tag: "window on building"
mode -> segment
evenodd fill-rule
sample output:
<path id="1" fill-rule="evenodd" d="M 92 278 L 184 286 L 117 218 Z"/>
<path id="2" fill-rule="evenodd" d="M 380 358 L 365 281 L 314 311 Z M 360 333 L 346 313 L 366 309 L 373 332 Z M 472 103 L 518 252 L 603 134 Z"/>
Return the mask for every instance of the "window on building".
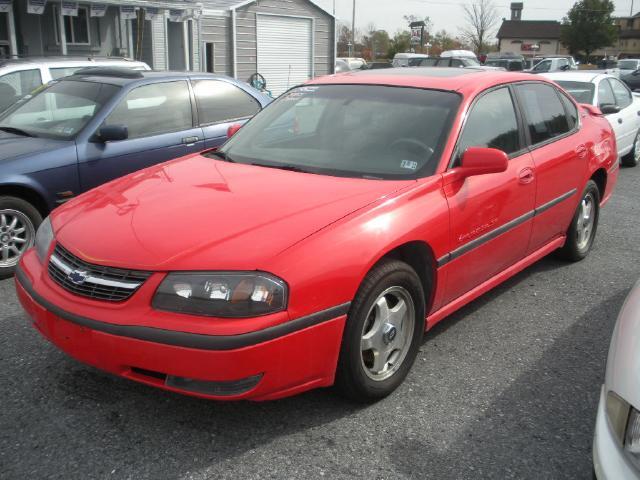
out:
<path id="1" fill-rule="evenodd" d="M 78 7 L 78 16 L 65 16 L 63 17 L 65 32 L 66 43 L 70 45 L 88 45 L 90 42 L 90 36 L 89 13 L 87 7 Z M 56 42 L 60 44 L 60 36 L 58 28 L 59 24 L 58 17 L 59 14 L 57 5 L 54 5 L 54 27 L 56 38 Z"/>
<path id="2" fill-rule="evenodd" d="M 212 73 L 215 71 L 215 48 L 214 43 L 210 42 L 205 42 L 204 47 L 204 63 L 205 71 Z"/>
<path id="3" fill-rule="evenodd" d="M 258 102 L 252 97 L 238 87 L 227 82 L 212 80 L 200 80 L 193 83 L 200 119 L 200 124 L 204 125 L 223 122 L 231 120 L 250 117 L 256 114 L 261 108 Z"/>
<path id="4" fill-rule="evenodd" d="M 538 144 L 568 132 L 570 127 L 565 109 L 554 87 L 547 85 L 536 83 L 515 86 L 523 104 L 526 116 L 532 144 Z"/>
<path id="5" fill-rule="evenodd" d="M 131 91 L 111 113 L 105 121 L 106 125 L 124 125 L 128 127 L 129 138 L 137 138 L 189 129 L 193 126 L 190 94 L 187 82 L 182 81 L 149 84 L 139 87 Z"/>
<path id="6" fill-rule="evenodd" d="M 521 44 L 524 42 L 521 40 L 513 40 L 512 39 L 511 44 Z"/>
<path id="7" fill-rule="evenodd" d="M 460 139 L 458 150 L 461 156 L 468 147 L 482 147 L 495 148 L 503 151 L 508 154 L 512 153 L 520 149 L 520 145 L 517 120 L 511 96 L 507 88 L 500 88 L 481 97 L 474 106 L 468 118 Z"/>
<path id="8" fill-rule="evenodd" d="M 0 13 L 0 41 L 8 41 L 9 39 L 8 26 L 8 14 L 6 13 Z"/>

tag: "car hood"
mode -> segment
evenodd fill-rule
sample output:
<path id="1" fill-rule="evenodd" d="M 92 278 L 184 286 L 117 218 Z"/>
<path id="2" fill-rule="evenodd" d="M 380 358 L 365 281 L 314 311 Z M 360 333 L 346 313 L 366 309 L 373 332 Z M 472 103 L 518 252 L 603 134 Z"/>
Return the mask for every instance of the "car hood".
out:
<path id="1" fill-rule="evenodd" d="M 0 162 L 37 154 L 54 150 L 67 146 L 71 141 L 29 137 L 19 135 L 15 135 L 4 131 L 0 131 Z"/>
<path id="2" fill-rule="evenodd" d="M 272 258 L 294 244 L 353 212 L 415 183 L 411 181 L 391 181 L 345 178 L 301 173 L 248 165 L 229 163 L 197 155 L 172 161 L 143 170 L 114 181 L 78 197 L 54 212 L 52 221 L 57 240 L 65 247 L 89 262 L 117 267 L 160 270 L 261 269 Z"/>
<path id="3" fill-rule="evenodd" d="M 605 382 L 607 390 L 612 390 L 636 408 L 640 410 L 640 282 L 638 282 L 629 294 L 619 315 L 612 338 L 607 364 Z"/>

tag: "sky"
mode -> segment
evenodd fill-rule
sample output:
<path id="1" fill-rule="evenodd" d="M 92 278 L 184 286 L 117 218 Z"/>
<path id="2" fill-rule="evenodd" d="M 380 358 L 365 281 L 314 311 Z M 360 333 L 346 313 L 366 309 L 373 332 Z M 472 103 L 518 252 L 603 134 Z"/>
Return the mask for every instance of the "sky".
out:
<path id="1" fill-rule="evenodd" d="M 377 29 L 385 29 L 392 35 L 399 29 L 407 28 L 402 15 L 430 16 L 433 24 L 433 32 L 443 29 L 454 35 L 459 34 L 459 27 L 464 25 L 462 4 L 472 4 L 474 0 L 356 0 L 356 28 L 363 30 L 370 23 L 374 23 Z M 561 20 L 575 2 L 575 0 L 518 0 L 524 3 L 522 20 Z M 336 10 L 336 15 L 341 22 L 351 24 L 353 0 L 335 0 Z M 629 16 L 632 0 L 614 0 L 616 16 Z M 509 6 L 512 0 L 493 0 L 500 18 L 510 18 L 510 11 Z M 327 10 L 333 11 L 334 0 L 314 0 Z M 640 12 L 640 0 L 634 0 L 634 13 Z"/>

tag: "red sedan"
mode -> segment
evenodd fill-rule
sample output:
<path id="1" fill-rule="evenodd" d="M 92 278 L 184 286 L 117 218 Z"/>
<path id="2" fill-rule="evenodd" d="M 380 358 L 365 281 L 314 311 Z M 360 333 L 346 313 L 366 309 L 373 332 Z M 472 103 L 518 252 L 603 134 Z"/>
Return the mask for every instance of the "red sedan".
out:
<path id="1" fill-rule="evenodd" d="M 615 141 L 610 125 L 596 108 L 578 105 L 560 88 L 543 78 L 522 74 L 453 69 L 391 69 L 324 77 L 288 92 L 253 119 L 219 150 L 193 155 L 143 170 L 88 192 L 54 211 L 38 231 L 36 246 L 23 257 L 15 276 L 18 295 L 38 331 L 61 349 L 81 361 L 120 376 L 165 389 L 215 399 L 274 399 L 333 384 L 353 399 L 368 401 L 388 395 L 403 381 L 414 361 L 424 333 L 446 316 L 554 250 L 572 262 L 586 257 L 594 242 L 600 208 L 611 195 L 619 172 Z"/>

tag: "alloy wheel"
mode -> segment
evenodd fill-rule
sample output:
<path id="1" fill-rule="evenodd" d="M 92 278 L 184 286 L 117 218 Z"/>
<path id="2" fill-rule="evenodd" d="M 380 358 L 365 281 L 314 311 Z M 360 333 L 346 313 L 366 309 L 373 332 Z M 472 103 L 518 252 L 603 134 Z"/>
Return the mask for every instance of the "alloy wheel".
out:
<path id="1" fill-rule="evenodd" d="M 361 340 L 361 360 L 364 371 L 369 378 L 375 381 L 382 381 L 392 376 L 401 366 L 410 348 L 414 334 L 415 310 L 413 299 L 407 290 L 399 286 L 389 288 L 380 294 L 369 311 L 363 328 Z"/>
<path id="2" fill-rule="evenodd" d="M 35 237 L 35 229 L 31 220 L 23 213 L 19 211 L 10 209 L 0 209 L 0 268 L 11 267 L 17 264 L 19 259 L 24 252 L 33 245 Z"/>
<path id="3" fill-rule="evenodd" d="M 595 221 L 595 200 L 592 193 L 587 193 L 581 202 L 576 232 L 577 236 L 577 243 L 578 249 L 582 250 L 586 248 L 590 242 Z"/>

